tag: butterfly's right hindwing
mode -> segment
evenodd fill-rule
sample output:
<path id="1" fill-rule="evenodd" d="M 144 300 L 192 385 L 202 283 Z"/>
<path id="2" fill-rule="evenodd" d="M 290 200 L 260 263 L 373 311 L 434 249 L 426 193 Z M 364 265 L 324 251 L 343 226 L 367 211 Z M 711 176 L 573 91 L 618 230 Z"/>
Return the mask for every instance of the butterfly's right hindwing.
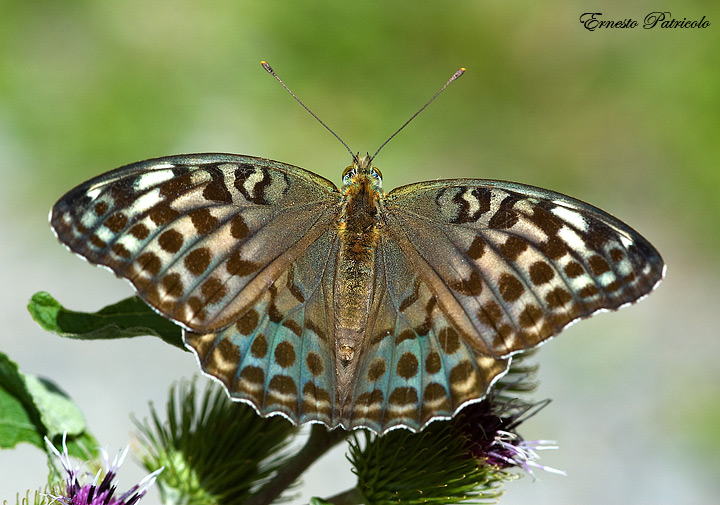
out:
<path id="1" fill-rule="evenodd" d="M 394 427 L 402 426 L 417 431 L 433 419 L 450 417 L 467 403 L 483 399 L 494 382 L 504 374 L 509 364 L 509 359 L 498 359 L 477 353 L 470 341 L 462 338 L 438 303 L 438 298 L 422 275 L 414 266 L 410 256 L 392 238 L 382 238 L 379 245 L 376 263 L 376 284 L 383 288 L 376 290 L 371 319 L 352 391 L 350 404 L 344 408 L 344 425 L 348 428 L 367 427 L 382 433 Z"/>

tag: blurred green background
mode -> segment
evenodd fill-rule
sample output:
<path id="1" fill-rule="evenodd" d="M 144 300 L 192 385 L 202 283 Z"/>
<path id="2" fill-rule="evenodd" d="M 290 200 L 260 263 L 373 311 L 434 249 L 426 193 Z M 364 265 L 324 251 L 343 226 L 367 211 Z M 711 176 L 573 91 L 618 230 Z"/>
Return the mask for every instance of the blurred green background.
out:
<path id="1" fill-rule="evenodd" d="M 498 1 L 288 2 L 130 0 L 119 2 L 65 1 L 0 1 L 0 234 L 2 348 L 26 371 L 50 376 L 69 392 L 86 413 L 90 427 L 112 453 L 130 441 L 129 412 L 145 417 L 147 401 L 163 402 L 169 383 L 198 369 L 192 358 L 151 339 L 93 344 L 67 341 L 42 333 L 23 309 L 32 292 L 45 288 L 76 310 L 93 310 L 132 293 L 125 283 L 72 257 L 54 239 L 45 220 L 51 205 L 67 190 L 91 176 L 133 161 L 169 154 L 216 151 L 262 156 L 305 167 L 337 182 L 350 160 L 344 148 L 306 113 L 258 65 L 265 58 L 296 93 L 357 152 L 372 152 L 462 65 L 469 71 L 382 151 L 375 164 L 383 171 L 385 189 L 423 179 L 463 177 L 507 179 L 550 188 L 591 202 L 627 221 L 656 245 L 668 263 L 668 278 L 648 300 L 613 315 L 602 315 L 574 327 L 539 352 L 541 386 L 535 396 L 555 401 L 524 426 L 526 439 L 558 439 L 561 451 L 544 454 L 543 462 L 569 472 L 567 478 L 544 474 L 509 484 L 503 504 L 710 503 L 720 490 L 720 370 L 718 254 L 720 239 L 720 3 L 673 2 L 673 17 L 710 20 L 707 29 L 621 29 L 586 31 L 578 20 L 583 12 L 603 12 L 603 19 L 637 19 L 666 7 L 656 2 L 606 2 L 602 5 L 555 0 L 521 5 Z M 46 470 L 42 455 L 33 447 L 0 452 L 0 501 L 44 482 Z M 306 475 L 307 493 L 330 496 L 354 483 L 341 450 L 335 452 Z M 120 477 L 128 486 L 143 474 L 128 462 Z"/>

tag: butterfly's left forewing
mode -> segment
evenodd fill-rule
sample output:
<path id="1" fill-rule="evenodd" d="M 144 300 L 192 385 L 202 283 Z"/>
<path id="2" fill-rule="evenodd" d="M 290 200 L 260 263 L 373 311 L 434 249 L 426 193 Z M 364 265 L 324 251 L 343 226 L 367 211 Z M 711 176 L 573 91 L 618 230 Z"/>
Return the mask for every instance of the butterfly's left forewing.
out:
<path id="1" fill-rule="evenodd" d="M 303 169 L 264 159 L 232 155 L 210 154 L 162 158 L 133 164 L 100 176 L 69 192 L 54 206 L 50 220 L 60 240 L 76 253 L 130 281 L 144 300 L 164 315 L 183 325 L 185 343 L 195 351 L 204 371 L 224 384 L 233 398 L 250 403 L 264 415 L 281 413 L 295 422 L 321 421 L 332 425 L 335 408 L 335 380 L 330 327 L 337 235 L 333 225 L 342 196 L 332 183 Z"/>
<path id="2" fill-rule="evenodd" d="M 332 225 L 341 195 L 330 182 L 302 169 L 267 160 L 233 155 L 195 155 L 167 157 L 133 164 L 95 178 L 69 192 L 54 206 L 50 220 L 60 240 L 76 253 L 130 281 L 143 299 L 161 313 L 185 326 L 184 341 L 195 350 L 204 370 L 224 383 L 233 397 L 253 404 L 262 414 L 282 413 L 295 422 L 318 420 L 331 424 L 334 405 L 334 373 L 326 309 L 334 273 L 332 253 L 336 237 Z"/>
<path id="3" fill-rule="evenodd" d="M 120 168 L 84 183 L 61 198 L 52 210 L 51 223 L 59 239 L 73 251 L 93 263 L 107 267 L 133 284 L 142 298 L 161 313 L 195 332 L 215 331 L 227 326 L 248 309 L 304 249 L 321 235 L 331 224 L 341 196 L 332 183 L 303 169 L 259 158 L 219 154 L 207 154 L 153 159 Z"/>

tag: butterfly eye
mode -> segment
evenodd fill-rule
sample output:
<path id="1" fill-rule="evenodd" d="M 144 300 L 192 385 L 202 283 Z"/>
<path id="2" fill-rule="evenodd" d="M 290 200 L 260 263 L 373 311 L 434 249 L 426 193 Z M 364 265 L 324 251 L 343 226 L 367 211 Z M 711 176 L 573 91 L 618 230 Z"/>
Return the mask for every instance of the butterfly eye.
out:
<path id="1" fill-rule="evenodd" d="M 356 175 L 357 175 L 357 168 L 353 167 L 348 167 L 343 175 L 342 180 L 344 185 L 346 185 L 350 184 L 350 179 Z"/>
<path id="2" fill-rule="evenodd" d="M 382 188 L 382 176 L 380 171 L 374 167 L 372 167 L 369 174 L 371 178 L 375 180 L 375 183 L 378 188 Z"/>

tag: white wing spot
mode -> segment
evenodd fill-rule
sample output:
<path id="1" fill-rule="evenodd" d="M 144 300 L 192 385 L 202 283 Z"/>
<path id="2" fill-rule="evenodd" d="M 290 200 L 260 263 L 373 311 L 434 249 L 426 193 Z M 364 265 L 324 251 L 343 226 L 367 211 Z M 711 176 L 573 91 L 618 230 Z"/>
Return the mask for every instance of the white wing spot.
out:
<path id="1" fill-rule="evenodd" d="M 192 316 L 193 315 L 192 310 L 189 305 L 185 305 L 180 307 L 183 312 L 183 319 L 186 320 L 190 320 Z"/>
<path id="2" fill-rule="evenodd" d="M 106 243 L 112 241 L 115 235 L 113 232 L 104 226 L 96 228 L 94 232 L 97 237 Z"/>
<path id="3" fill-rule="evenodd" d="M 616 263 L 616 268 L 619 274 L 623 276 L 629 275 L 632 271 L 632 266 L 631 262 L 626 259 L 624 259 L 617 264 Z"/>
<path id="4" fill-rule="evenodd" d="M 571 228 L 567 226 L 563 226 L 558 232 L 558 236 L 568 245 L 570 249 L 579 253 L 585 255 L 587 248 L 585 243 L 583 239 Z"/>
<path id="5" fill-rule="evenodd" d="M 633 245 L 633 243 L 634 243 L 632 239 L 628 237 L 623 233 L 618 230 L 618 233 L 621 241 L 623 245 L 626 249 Z"/>
<path id="6" fill-rule="evenodd" d="M 462 197 L 468 204 L 468 215 L 474 216 L 479 209 L 479 203 L 477 199 L 472 194 L 472 190 L 468 189 L 463 193 Z"/>
<path id="7" fill-rule="evenodd" d="M 132 206 L 132 212 L 138 214 L 142 213 L 159 203 L 162 199 L 160 196 L 160 192 L 159 188 L 155 188 L 155 189 L 143 195 L 136 199 Z"/>
<path id="8" fill-rule="evenodd" d="M 101 191 L 101 187 L 97 186 L 87 191 L 87 196 L 94 200 L 97 198 Z"/>
<path id="9" fill-rule="evenodd" d="M 140 241 L 136 238 L 129 234 L 125 234 L 118 239 L 117 242 L 128 250 L 131 254 L 135 254 L 139 249 L 141 245 Z"/>
<path id="10" fill-rule="evenodd" d="M 413 403 L 413 404 L 402 405 L 390 404 L 388 406 L 388 410 L 396 416 L 408 416 L 412 415 L 417 406 Z"/>
<path id="11" fill-rule="evenodd" d="M 134 190 L 139 192 L 168 180 L 174 177 L 172 170 L 153 170 L 152 172 L 148 172 L 140 176 L 135 182 L 133 186 Z M 155 169 L 160 168 L 172 168 L 174 165 L 162 165 L 159 167 L 154 167 Z"/>
<path id="12" fill-rule="evenodd" d="M 256 169 L 246 180 L 243 184 L 248 194 L 255 198 L 257 197 L 254 190 L 255 186 L 263 180 L 264 176 L 262 172 Z"/>
<path id="13" fill-rule="evenodd" d="M 517 332 L 513 332 L 503 337 L 503 341 L 506 348 L 513 348 L 517 343 Z"/>
<path id="14" fill-rule="evenodd" d="M 84 212 L 80 218 L 80 222 L 85 228 L 90 229 L 94 228 L 97 221 L 97 217 L 91 212 Z"/>
<path id="15" fill-rule="evenodd" d="M 572 291 L 578 292 L 584 288 L 590 286 L 594 286 L 594 282 L 586 275 L 582 275 L 575 278 L 568 279 L 567 282 Z"/>
<path id="16" fill-rule="evenodd" d="M 617 278 L 614 272 L 610 271 L 609 271 L 602 274 L 596 278 L 599 283 L 604 287 L 608 286 L 609 285 L 617 279 Z"/>
<path id="17" fill-rule="evenodd" d="M 532 214 L 534 211 L 538 201 L 531 201 L 535 199 L 525 199 L 523 200 L 519 200 L 515 203 L 513 208 L 516 210 L 526 214 Z"/>
<path id="18" fill-rule="evenodd" d="M 551 212 L 558 217 L 576 228 L 582 231 L 587 231 L 588 225 L 586 221 L 581 214 L 577 212 L 562 206 L 559 206 L 552 209 L 551 208 Z"/>

